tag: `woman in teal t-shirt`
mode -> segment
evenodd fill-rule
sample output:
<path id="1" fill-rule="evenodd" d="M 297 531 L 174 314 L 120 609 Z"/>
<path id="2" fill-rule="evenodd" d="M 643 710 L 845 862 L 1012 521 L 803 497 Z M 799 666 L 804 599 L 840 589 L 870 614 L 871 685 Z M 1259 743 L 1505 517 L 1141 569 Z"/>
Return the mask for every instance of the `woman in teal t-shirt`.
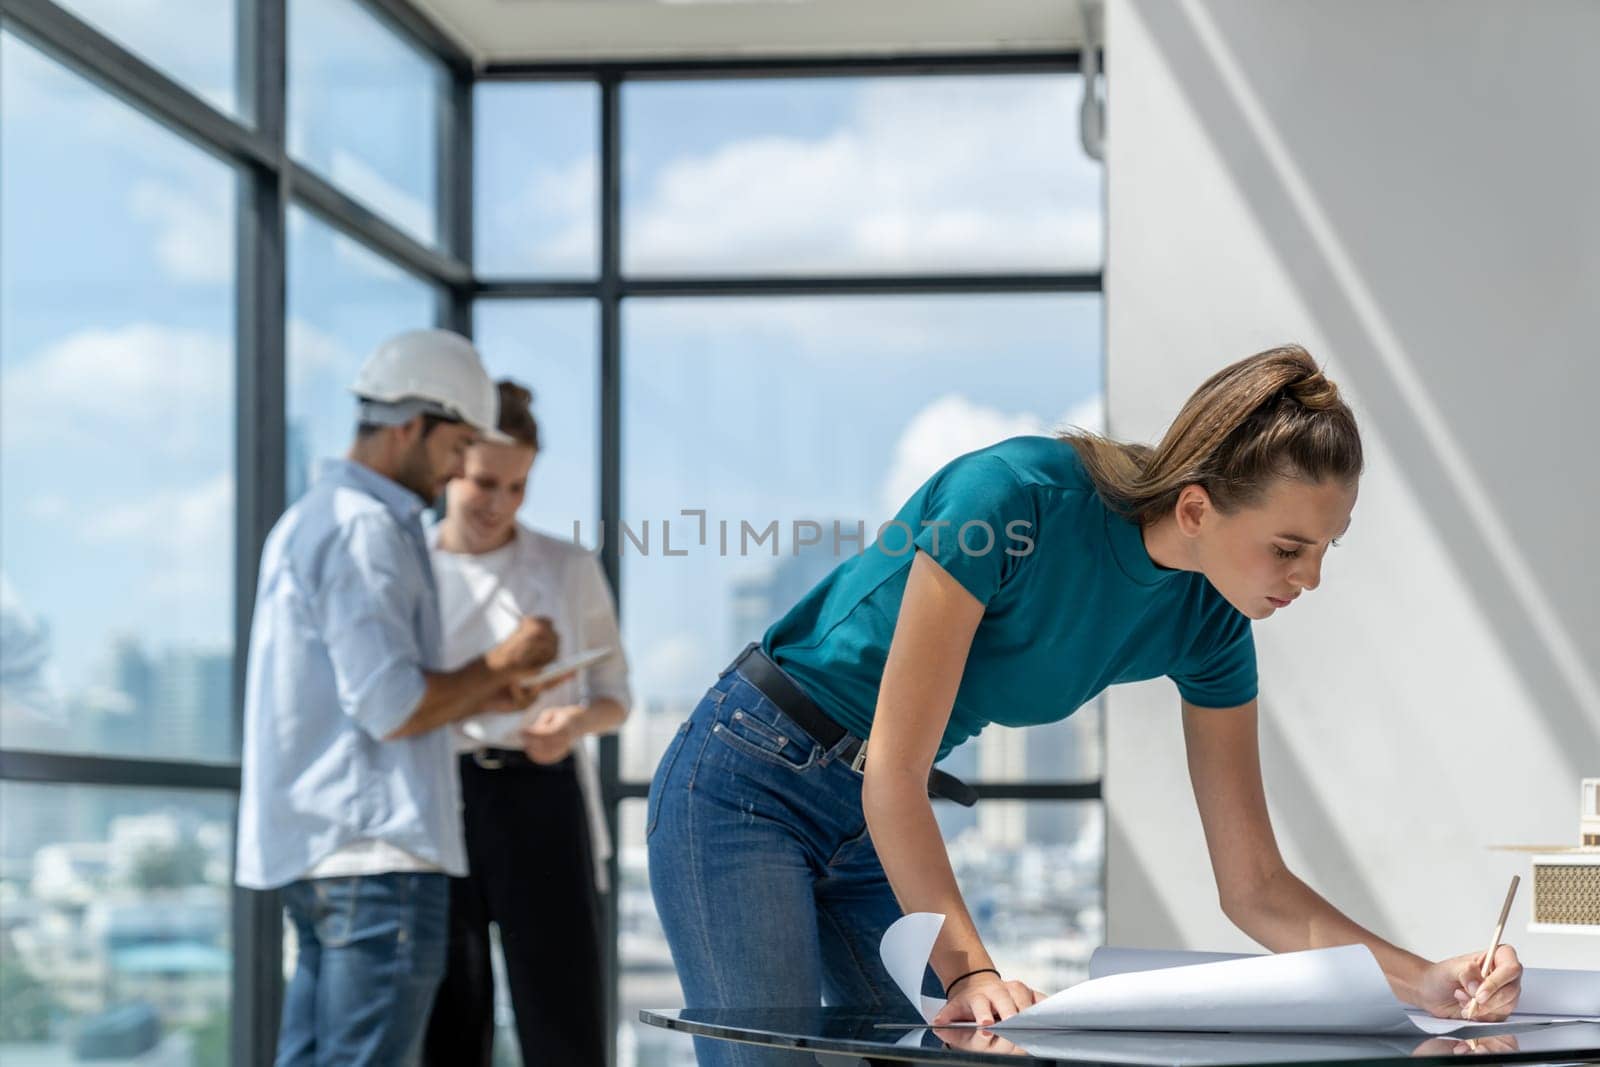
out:
<path id="1" fill-rule="evenodd" d="M 991 722 L 1018 727 L 1061 720 L 1113 683 L 1170 676 L 1179 688 L 1191 775 L 1223 909 L 1241 930 L 1274 952 L 1359 942 L 1370 946 L 1399 998 L 1441 1016 L 1504 1017 L 1516 1004 L 1521 968 L 1511 947 L 1501 946 L 1488 979 L 1477 981 L 1480 953 L 1432 963 L 1388 943 L 1345 917 L 1285 868 L 1268 819 L 1258 762 L 1255 658 L 1250 622 L 1267 618 L 1319 584 L 1324 555 L 1348 526 L 1363 462 L 1359 431 L 1348 407 L 1303 348 L 1267 350 L 1220 371 L 1193 393 L 1156 448 L 1126 445 L 1088 434 L 1016 438 L 956 459 L 925 483 L 864 553 L 841 564 L 722 675 L 669 744 L 651 786 L 647 823 L 652 889 L 689 1007 L 786 1006 L 827 1002 L 885 1012 L 905 1006 L 877 957 L 880 935 L 904 910 L 946 915 L 930 964 L 950 1000 L 939 1021 L 998 1021 L 1035 1002 L 1040 994 L 996 971 L 961 898 L 928 797 L 962 790 L 932 764 Z M 780 1062 L 747 1046 L 703 1043 L 701 1063 Z"/>

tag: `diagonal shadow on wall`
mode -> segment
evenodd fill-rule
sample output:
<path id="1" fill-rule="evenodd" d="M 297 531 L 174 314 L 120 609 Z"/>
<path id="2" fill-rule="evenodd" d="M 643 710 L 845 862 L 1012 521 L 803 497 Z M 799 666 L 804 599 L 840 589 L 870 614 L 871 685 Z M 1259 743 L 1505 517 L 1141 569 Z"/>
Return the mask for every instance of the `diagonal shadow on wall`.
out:
<path id="1" fill-rule="evenodd" d="M 1177 923 L 1163 901 L 1148 870 L 1143 865 L 1112 805 L 1107 804 L 1105 809 L 1108 867 L 1108 880 L 1105 905 L 1108 922 L 1116 915 L 1136 915 L 1141 917 L 1140 929 L 1135 933 L 1119 929 L 1113 932 L 1108 928 L 1108 936 L 1115 944 L 1142 947 L 1174 948 L 1186 945 Z"/>
<path id="2" fill-rule="evenodd" d="M 1313 844 L 1299 860 L 1308 874 L 1305 880 L 1356 921 L 1385 937 L 1393 937 L 1398 929 L 1361 873 L 1363 868 L 1314 788 L 1304 763 L 1296 756 L 1267 704 L 1263 700 L 1258 721 L 1263 775 L 1273 811 Z"/>
<path id="3" fill-rule="evenodd" d="M 1588 664 L 1563 661 L 1539 635 L 1540 625 L 1561 628 L 1560 619 L 1534 617 L 1511 572 L 1451 476 L 1450 467 L 1408 403 L 1406 389 L 1380 351 L 1380 344 L 1314 231 L 1290 195 L 1243 109 L 1218 69 L 1218 63 L 1184 3 L 1137 1 L 1130 4 L 1250 206 L 1280 265 L 1309 307 L 1364 401 L 1363 418 L 1376 424 L 1393 447 L 1395 461 L 1466 582 L 1467 588 L 1517 673 L 1547 731 L 1563 754 L 1563 772 L 1574 779 L 1592 771 L 1593 754 L 1600 751 L 1600 713 L 1586 711 L 1595 687 Z M 1585 659 L 1595 659 L 1600 634 L 1575 639 L 1561 631 Z M 1559 575 L 1540 575 L 1543 588 L 1562 588 Z M 1451 426 L 1456 440 L 1476 428 Z"/>

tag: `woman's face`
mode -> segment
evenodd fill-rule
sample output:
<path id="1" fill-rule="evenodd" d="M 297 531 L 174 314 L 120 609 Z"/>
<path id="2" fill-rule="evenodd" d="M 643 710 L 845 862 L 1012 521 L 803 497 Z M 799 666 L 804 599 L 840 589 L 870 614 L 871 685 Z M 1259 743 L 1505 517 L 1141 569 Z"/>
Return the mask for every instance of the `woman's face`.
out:
<path id="1" fill-rule="evenodd" d="M 1251 619 L 1265 619 L 1320 584 L 1323 560 L 1328 550 L 1349 527 L 1358 492 L 1355 482 L 1313 483 L 1285 478 L 1276 480 L 1258 504 L 1227 514 L 1217 511 L 1201 488 L 1191 485 L 1179 499 L 1179 520 L 1189 537 L 1196 566 L 1234 607 Z M 1199 501 L 1185 501 L 1192 493 L 1198 493 Z"/>
<path id="2" fill-rule="evenodd" d="M 517 512 L 524 500 L 529 472 L 536 454 L 534 448 L 516 444 L 477 443 L 467 450 L 463 474 L 450 482 L 447 491 L 447 518 L 457 525 L 471 551 L 484 551 L 504 543 L 511 535 Z"/>

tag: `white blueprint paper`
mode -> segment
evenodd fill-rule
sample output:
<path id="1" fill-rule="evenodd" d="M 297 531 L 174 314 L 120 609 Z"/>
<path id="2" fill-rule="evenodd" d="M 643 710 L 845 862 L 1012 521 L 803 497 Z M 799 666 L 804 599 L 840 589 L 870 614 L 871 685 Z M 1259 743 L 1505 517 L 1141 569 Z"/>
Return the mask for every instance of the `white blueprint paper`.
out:
<path id="1" fill-rule="evenodd" d="M 1546 1016 L 1600 1023 L 1600 970 L 1571 970 L 1528 967 L 1524 969 L 1516 1015 Z M 1220 953 L 1103 947 L 1096 950 L 1090 961 L 1089 976 L 1093 979 L 1108 975 L 1254 957 Z"/>
<path id="2" fill-rule="evenodd" d="M 1162 966 L 1150 957 L 1130 959 L 1146 967 L 1125 966 L 1120 973 L 1110 973 L 1117 958 L 1102 960 L 1101 975 L 1057 994 L 988 1029 L 1000 1032 L 1031 1029 L 1356 1034 L 1410 1034 L 1453 1035 L 1468 1031 L 1477 1037 L 1551 1025 L 1552 1019 L 1515 1019 L 1500 1023 L 1479 1023 L 1410 1014 L 1394 997 L 1373 955 L 1362 945 Z M 944 916 L 916 912 L 901 919 L 887 931 L 879 948 L 887 970 L 904 994 L 929 1022 L 945 1002 L 921 995 L 922 977 Z"/>
<path id="3" fill-rule="evenodd" d="M 889 974 L 906 997 L 920 1012 L 925 1022 L 931 1022 L 947 1001 L 943 999 L 925 996 L 922 992 L 924 974 L 945 917 L 934 913 L 911 913 L 896 921 L 885 933 L 880 943 L 880 956 Z"/>

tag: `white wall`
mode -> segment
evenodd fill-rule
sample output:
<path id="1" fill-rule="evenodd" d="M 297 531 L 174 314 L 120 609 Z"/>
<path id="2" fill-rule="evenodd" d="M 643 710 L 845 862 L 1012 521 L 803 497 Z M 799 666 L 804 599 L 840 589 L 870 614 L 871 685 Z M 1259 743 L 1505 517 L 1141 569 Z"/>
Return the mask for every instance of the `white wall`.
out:
<path id="1" fill-rule="evenodd" d="M 1511 873 L 1526 878 L 1510 929 L 1527 962 L 1557 966 L 1600 963 L 1600 937 L 1528 935 L 1527 857 L 1488 849 L 1495 843 L 1577 842 L 1579 776 L 1600 774 L 1600 480 L 1595 411 L 1600 398 L 1600 84 L 1600 6 L 1586 0 L 1417 0 L 1403 5 L 1381 0 L 1111 0 L 1108 12 L 1108 319 L 1110 427 L 1117 436 L 1152 440 L 1204 376 L 1230 360 L 1287 339 L 1306 343 L 1350 394 L 1364 429 L 1370 463 L 1350 535 L 1329 557 L 1322 588 L 1256 629 L 1262 676 L 1262 742 L 1272 816 L 1293 869 L 1358 920 L 1426 956 L 1482 950 Z M 1114 943 L 1248 947 L 1219 912 L 1184 767 L 1176 692 L 1164 681 L 1112 691 L 1108 705 L 1109 937 Z"/>

